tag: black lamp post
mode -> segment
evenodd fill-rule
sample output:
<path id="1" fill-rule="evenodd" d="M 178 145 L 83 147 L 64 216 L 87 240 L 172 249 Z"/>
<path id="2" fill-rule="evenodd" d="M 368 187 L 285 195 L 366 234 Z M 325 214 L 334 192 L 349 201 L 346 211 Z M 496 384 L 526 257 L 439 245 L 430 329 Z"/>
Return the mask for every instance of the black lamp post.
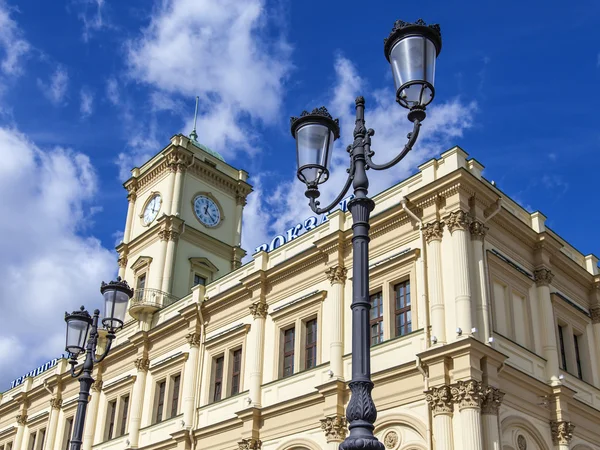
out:
<path id="1" fill-rule="evenodd" d="M 370 367 L 370 313 L 368 261 L 369 223 L 370 214 L 374 207 L 374 201 L 367 196 L 369 183 L 366 170 L 370 169 L 379 170 L 390 168 L 402 160 L 412 148 L 417 139 L 421 123 L 426 118 L 425 108 L 434 98 L 434 85 L 435 63 L 441 49 L 441 35 L 439 25 L 427 25 L 420 19 L 413 23 L 396 21 L 388 38 L 384 40 L 385 55 L 391 66 L 396 89 L 396 100 L 402 106 L 409 109 L 408 118 L 413 124 L 413 131 L 407 135 L 408 140 L 403 149 L 397 156 L 386 164 L 378 165 L 372 161 L 371 139 L 375 130 L 365 128 L 363 96 L 356 99 L 356 116 L 353 144 L 346 147 L 350 157 L 349 175 L 341 192 L 331 204 L 324 208 L 320 208 L 318 186 L 329 178 L 328 168 L 334 143 L 340 132 L 338 119 L 333 119 L 325 107 L 317 108 L 310 113 L 304 110 L 300 117 L 291 117 L 291 131 L 297 143 L 298 178 L 306 184 L 306 193 L 311 209 L 318 215 L 332 210 L 344 197 L 352 184 L 355 197 L 347 204 L 353 219 L 353 243 L 352 354 L 352 379 L 349 385 L 352 395 L 346 412 L 350 433 L 340 446 L 340 450 L 369 449 L 384 450 L 384 445 L 375 438 L 373 431 L 377 413 L 371 394 L 373 386 Z"/>
<path id="2" fill-rule="evenodd" d="M 71 375 L 75 378 L 79 378 L 80 388 L 76 417 L 70 446 L 71 450 L 79 450 L 81 446 L 88 400 L 91 386 L 94 381 L 92 377 L 94 364 L 102 361 L 109 353 L 116 332 L 123 327 L 128 301 L 133 296 L 133 291 L 124 280 L 119 277 L 114 281 L 107 284 L 103 282 L 100 290 L 104 297 L 105 303 L 105 314 L 102 323 L 107 331 L 107 346 L 102 356 L 96 358 L 96 352 L 98 340 L 98 322 L 100 311 L 96 309 L 92 318 L 82 305 L 80 310 L 69 314 L 65 312 L 65 320 L 67 324 L 66 343 L 66 350 L 70 355 Z M 77 357 L 86 352 L 84 363 L 80 370 L 76 373 Z"/>

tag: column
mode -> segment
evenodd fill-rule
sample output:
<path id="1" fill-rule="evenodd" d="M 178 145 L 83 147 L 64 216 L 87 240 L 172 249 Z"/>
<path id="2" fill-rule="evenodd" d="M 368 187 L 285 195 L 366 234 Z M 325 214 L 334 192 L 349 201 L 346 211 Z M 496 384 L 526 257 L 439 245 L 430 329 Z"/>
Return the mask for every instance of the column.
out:
<path id="1" fill-rule="evenodd" d="M 148 358 L 140 357 L 134 363 L 137 370 L 137 376 L 134 384 L 131 407 L 130 413 L 129 434 L 130 448 L 138 448 L 139 434 L 143 410 L 144 396 L 145 387 L 147 374 L 150 362 Z"/>
<path id="2" fill-rule="evenodd" d="M 58 422 L 59 413 L 62 406 L 62 399 L 59 397 L 52 397 L 50 401 L 50 405 L 51 405 L 49 421 L 46 434 L 46 442 L 43 447 L 49 449 L 54 449 L 54 443 L 56 438 Z"/>
<path id="3" fill-rule="evenodd" d="M 183 384 L 182 403 L 184 426 L 191 429 L 193 425 L 195 400 L 195 390 L 198 367 L 199 367 L 199 358 L 200 334 L 195 332 L 187 334 L 186 339 L 189 345 L 189 354 L 185 366 Z"/>
<path id="4" fill-rule="evenodd" d="M 249 375 L 250 379 L 249 388 L 249 396 L 251 400 L 251 406 L 257 407 L 261 407 L 261 389 L 263 373 L 264 343 L 264 331 L 268 305 L 262 302 L 255 302 L 250 307 L 250 311 L 254 319 L 253 323 L 251 327 L 252 333 L 252 341 L 253 345 L 249 347 L 250 354 L 247 356 L 250 362 L 250 368 Z"/>
<path id="5" fill-rule="evenodd" d="M 469 252 L 469 219 L 466 213 L 462 209 L 449 214 L 444 220 L 451 234 L 453 249 L 454 275 L 455 296 L 456 326 L 462 330 L 462 335 L 465 336 L 471 334 L 472 325 L 471 308 L 471 293 L 469 273 L 469 260 L 468 256 Z"/>
<path id="6" fill-rule="evenodd" d="M 478 336 L 480 340 L 487 344 L 492 331 L 490 324 L 490 306 L 488 290 L 484 245 L 485 238 L 488 228 L 481 222 L 477 221 L 473 221 L 470 225 L 471 238 L 475 268 L 475 279 L 476 293 L 475 297 L 476 325 L 479 331 Z"/>
<path id="7" fill-rule="evenodd" d="M 235 218 L 236 222 L 236 234 L 237 240 L 236 244 L 241 246 L 242 234 L 242 226 L 243 208 L 246 204 L 246 198 L 238 193 L 236 196 L 236 214 Z"/>
<path id="8" fill-rule="evenodd" d="M 344 292 L 347 269 L 341 266 L 329 268 L 326 273 L 328 278 L 331 283 L 331 315 L 328 321 L 330 325 L 331 334 L 330 339 L 330 368 L 333 373 L 333 377 L 343 379 L 344 375 L 343 370 L 343 336 L 344 316 L 343 312 L 344 308 Z"/>
<path id="9" fill-rule="evenodd" d="M 572 439 L 575 426 L 569 421 L 551 421 L 550 425 L 551 427 L 552 440 L 556 450 L 569 450 L 569 444 Z"/>
<path id="10" fill-rule="evenodd" d="M 157 290 L 161 290 L 162 286 L 162 280 L 164 272 L 165 264 L 167 253 L 168 242 L 170 237 L 170 231 L 164 229 L 160 230 L 158 234 L 160 239 L 159 249 L 159 253 L 157 257 L 156 263 L 156 267 L 151 267 L 152 278 L 150 287 Z"/>
<path id="11" fill-rule="evenodd" d="M 542 348 L 543 356 L 546 360 L 546 380 L 553 384 L 560 383 L 558 378 L 559 374 L 559 368 L 557 342 L 555 325 L 553 309 L 550 294 L 550 290 L 549 286 L 554 276 L 548 268 L 541 268 L 534 271 L 534 277 L 537 288 L 537 293 L 539 306 L 539 310 L 541 314 L 542 330 L 543 334 L 542 339 Z"/>
<path id="12" fill-rule="evenodd" d="M 172 204 L 170 210 L 171 215 L 180 216 L 180 203 L 182 187 L 184 171 L 185 171 L 185 165 L 182 163 L 180 163 L 176 166 L 177 170 L 175 174 Z"/>
<path id="13" fill-rule="evenodd" d="M 462 431 L 462 436 L 463 448 L 460 450 L 483 450 L 482 426 L 481 417 L 482 390 L 481 383 L 475 380 L 468 380 L 466 381 L 458 381 L 451 389 L 454 402 L 457 404 L 460 412 L 460 420 Z"/>
<path id="14" fill-rule="evenodd" d="M 170 172 L 168 176 L 168 181 L 166 189 L 164 193 L 163 202 L 164 202 L 162 210 L 164 214 L 169 215 L 173 214 L 172 207 L 172 202 L 174 194 L 174 189 L 175 181 L 177 170 L 177 165 L 176 160 L 171 153 L 171 155 L 167 155 L 169 166 Z"/>
<path id="15" fill-rule="evenodd" d="M 164 267 L 164 273 L 162 278 L 161 289 L 164 292 L 171 294 L 171 290 L 172 276 L 174 265 L 175 248 L 179 235 L 176 231 L 169 231 L 167 235 L 168 240 L 166 249 Z"/>
<path id="16" fill-rule="evenodd" d="M 103 381 L 98 379 L 92 383 L 91 390 L 91 400 L 88 405 L 83 438 L 83 444 L 82 446 L 83 450 L 91 450 L 92 446 L 94 442 L 99 405 L 99 401 L 103 383 Z"/>
<path id="17" fill-rule="evenodd" d="M 132 188 L 127 196 L 128 202 L 128 207 L 127 212 L 126 223 L 124 232 L 123 241 L 126 245 L 129 242 L 131 234 L 132 224 L 134 217 L 135 202 L 137 197 L 136 193 L 136 189 Z"/>
<path id="18" fill-rule="evenodd" d="M 600 380 L 600 306 L 597 306 L 590 309 L 592 324 L 592 336 L 588 336 L 588 342 L 593 339 L 593 343 L 589 343 L 590 351 L 595 353 L 596 367 L 593 367 L 593 369 L 596 373 L 596 377 Z"/>
<path id="19" fill-rule="evenodd" d="M 430 315 L 431 321 L 431 336 L 437 338 L 437 343 L 441 344 L 446 342 L 445 312 L 443 294 L 443 283 L 441 261 L 441 242 L 443 234 L 443 226 L 441 222 L 437 221 L 424 225 L 423 234 L 427 243 L 427 256 L 428 260 L 427 271 L 427 276 L 429 287 Z"/>
<path id="20" fill-rule="evenodd" d="M 346 438 L 347 432 L 347 422 L 346 417 L 339 415 L 334 415 L 321 420 L 321 428 L 325 434 L 327 442 L 327 450 L 338 450 L 340 443 Z"/>
<path id="21" fill-rule="evenodd" d="M 483 398 L 481 407 L 483 428 L 483 447 L 487 450 L 502 450 L 501 443 L 501 439 L 499 425 L 499 409 L 505 394 L 498 389 L 491 386 L 485 386 L 483 393 Z"/>
<path id="22" fill-rule="evenodd" d="M 451 388 L 447 384 L 439 387 L 435 387 L 426 392 L 426 398 L 433 416 L 433 434 L 434 448 L 437 450 L 451 450 L 454 448 L 453 443 L 453 427 L 452 423 L 453 407 Z"/>
<path id="23" fill-rule="evenodd" d="M 23 438 L 25 430 L 27 423 L 27 414 L 21 414 L 16 416 L 16 421 L 18 425 L 17 427 L 17 431 L 13 447 L 11 447 L 15 450 L 19 450 L 22 448 Z"/>
<path id="24" fill-rule="evenodd" d="M 126 250 L 119 256 L 118 261 L 119 268 L 118 271 L 118 276 L 124 279 L 125 275 L 125 273 L 128 261 Z"/>

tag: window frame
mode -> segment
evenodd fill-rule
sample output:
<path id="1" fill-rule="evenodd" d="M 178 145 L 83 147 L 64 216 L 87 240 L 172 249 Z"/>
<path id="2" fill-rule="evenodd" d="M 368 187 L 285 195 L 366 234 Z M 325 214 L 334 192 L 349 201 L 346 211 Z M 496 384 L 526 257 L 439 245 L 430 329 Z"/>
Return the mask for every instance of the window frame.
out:
<path id="1" fill-rule="evenodd" d="M 369 302 L 371 306 L 369 310 L 369 320 L 370 346 L 373 347 L 373 346 L 384 342 L 385 338 L 384 322 L 384 318 L 386 309 L 384 305 L 384 296 L 382 290 L 377 290 L 377 291 L 369 295 Z M 379 306 L 374 306 L 380 310 L 380 314 L 374 318 L 372 318 L 372 314 L 374 310 L 373 300 L 379 299 Z M 378 342 L 373 343 L 373 329 L 376 325 L 379 331 L 377 336 L 379 337 Z"/>
<path id="2" fill-rule="evenodd" d="M 304 331 L 304 338 L 303 340 L 304 344 L 303 348 L 304 354 L 304 359 L 303 370 L 308 370 L 316 367 L 317 363 L 317 358 L 318 336 L 319 329 L 317 317 L 313 319 L 303 321 Z M 312 357 L 313 363 L 310 367 L 308 366 L 309 356 L 309 351 L 315 355 Z M 314 331 L 309 329 L 309 324 L 312 324 L 314 321 Z M 313 334 L 314 340 L 309 342 L 309 334 Z"/>
<path id="3" fill-rule="evenodd" d="M 410 278 L 394 284 L 393 287 L 394 316 L 393 314 L 394 322 L 394 337 L 401 337 L 409 334 L 413 332 L 412 323 L 412 300 L 411 281 Z M 407 325 L 410 329 L 405 333 L 400 333 L 398 325 L 398 317 L 404 315 L 406 318 L 409 313 L 411 318 L 405 324 L 405 329 Z M 405 307 L 398 308 L 397 295 L 397 288 L 402 285 L 405 289 L 404 293 L 405 303 Z M 408 306 L 406 300 L 408 297 Z"/>
<path id="4" fill-rule="evenodd" d="M 145 422 L 149 427 L 164 422 L 180 415 L 180 413 L 175 416 L 171 416 L 171 411 L 173 392 L 173 380 L 176 375 L 180 374 L 180 384 L 178 394 L 180 403 L 182 398 L 183 381 L 185 378 L 185 364 L 189 356 L 189 352 L 178 351 L 178 352 L 161 355 L 160 359 L 150 364 L 148 373 L 150 377 L 148 381 L 151 385 L 152 408 L 145 408 Z M 157 421 L 158 405 L 158 384 L 165 380 L 165 391 L 163 403 L 163 408 L 161 421 Z M 182 409 L 178 404 L 178 411 Z"/>
<path id="5" fill-rule="evenodd" d="M 238 395 L 241 391 L 242 368 L 243 354 L 243 350 L 241 346 L 239 348 L 231 350 L 231 357 L 232 361 L 231 368 L 231 375 L 229 378 L 231 381 L 230 392 L 230 396 Z M 235 393 L 233 389 L 234 385 L 233 382 L 235 377 L 237 377 L 237 390 Z M 236 353 L 239 354 L 239 366 L 236 372 Z"/>
<path id="6" fill-rule="evenodd" d="M 211 262 L 208 258 L 204 257 L 189 257 L 188 260 L 190 264 L 190 270 L 189 281 L 190 291 L 195 285 L 195 276 L 198 276 L 204 278 L 205 282 L 204 286 L 208 285 L 215 279 L 216 275 L 219 270 L 216 265 Z"/>
<path id="7" fill-rule="evenodd" d="M 62 450 L 70 450 L 70 447 L 75 417 L 73 414 L 72 416 L 66 417 L 64 421 L 63 433 L 62 440 Z"/>

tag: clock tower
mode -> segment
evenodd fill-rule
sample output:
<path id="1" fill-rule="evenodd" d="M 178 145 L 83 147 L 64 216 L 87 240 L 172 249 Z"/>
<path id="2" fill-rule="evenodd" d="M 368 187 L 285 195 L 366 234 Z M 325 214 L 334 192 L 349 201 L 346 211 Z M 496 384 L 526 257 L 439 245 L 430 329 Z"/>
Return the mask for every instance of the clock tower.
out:
<path id="1" fill-rule="evenodd" d="M 189 137 L 179 134 L 171 138 L 170 144 L 143 165 L 132 170 L 132 177 L 124 183 L 129 203 L 123 240 L 117 247 L 119 258 L 119 275 L 136 289 L 130 310 L 132 316 L 144 322 L 150 320 L 153 312 L 187 295 L 195 284 L 208 283 L 239 267 L 246 253 L 241 247 L 242 215 L 247 195 L 253 190 L 247 182 L 248 173 L 230 166 L 218 153 L 197 142 L 195 132 Z"/>

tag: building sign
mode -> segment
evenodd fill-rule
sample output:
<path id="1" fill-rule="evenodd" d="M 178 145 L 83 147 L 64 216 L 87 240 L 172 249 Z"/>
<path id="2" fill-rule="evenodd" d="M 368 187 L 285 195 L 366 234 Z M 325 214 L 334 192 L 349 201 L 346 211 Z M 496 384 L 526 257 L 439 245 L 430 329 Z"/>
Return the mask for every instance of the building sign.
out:
<path id="1" fill-rule="evenodd" d="M 57 365 L 60 359 L 64 358 L 64 355 L 62 355 L 58 358 L 55 358 L 49 361 L 26 374 L 16 379 L 11 382 L 11 389 L 22 384 L 27 377 L 34 377 L 44 372 Z"/>
<path id="2" fill-rule="evenodd" d="M 309 231 L 328 221 L 327 215 L 325 214 L 319 218 L 311 216 L 287 230 L 283 234 L 279 234 L 274 237 L 270 243 L 264 243 L 255 248 L 255 253 L 262 251 L 269 252 L 293 240 L 301 235 L 305 232 Z M 339 209 L 346 213 L 348 207 L 348 203 L 355 195 L 350 195 L 342 200 L 339 204 Z"/>

